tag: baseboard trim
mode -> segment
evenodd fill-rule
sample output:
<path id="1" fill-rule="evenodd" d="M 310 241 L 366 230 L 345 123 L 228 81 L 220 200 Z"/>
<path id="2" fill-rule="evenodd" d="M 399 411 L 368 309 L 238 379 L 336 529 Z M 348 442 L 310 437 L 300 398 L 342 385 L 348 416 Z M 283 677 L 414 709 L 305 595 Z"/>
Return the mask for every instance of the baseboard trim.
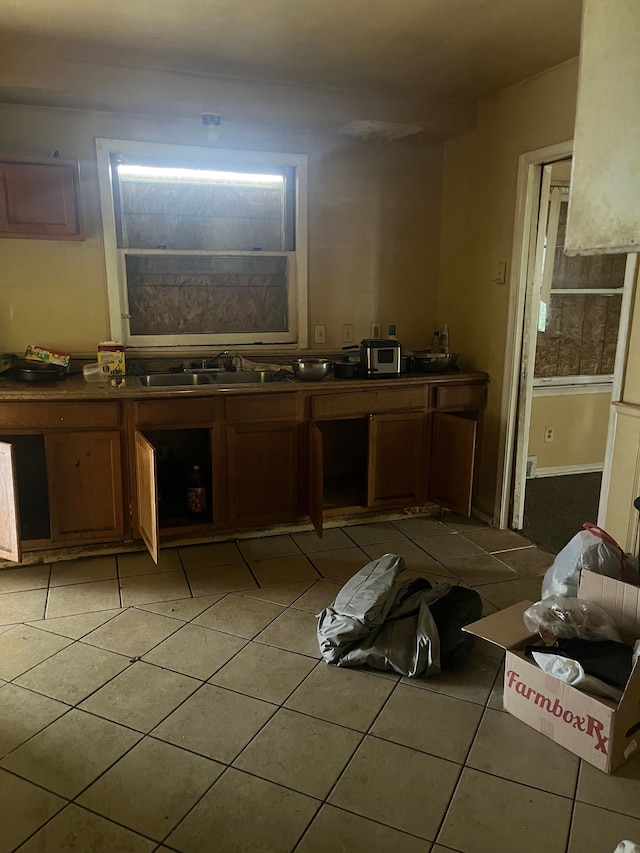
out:
<path id="1" fill-rule="evenodd" d="M 602 472 L 604 468 L 603 462 L 589 465 L 573 465 L 549 467 L 537 467 L 533 479 L 537 478 L 577 474 Z"/>

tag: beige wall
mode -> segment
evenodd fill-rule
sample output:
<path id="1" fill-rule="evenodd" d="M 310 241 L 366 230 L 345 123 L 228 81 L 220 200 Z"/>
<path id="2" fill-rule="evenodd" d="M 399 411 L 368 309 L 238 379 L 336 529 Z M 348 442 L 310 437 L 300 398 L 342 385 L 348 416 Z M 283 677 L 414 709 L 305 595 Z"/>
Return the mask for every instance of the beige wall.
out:
<path id="1" fill-rule="evenodd" d="M 518 158 L 520 154 L 571 139 L 573 131 L 577 85 L 577 60 L 572 60 L 540 76 L 513 87 L 480 104 L 477 129 L 445 144 L 441 263 L 437 310 L 439 323 L 449 323 L 452 348 L 461 353 L 463 364 L 489 372 L 490 383 L 483 441 L 478 503 L 481 509 L 492 515 L 498 478 L 503 464 L 498 457 L 505 349 L 509 312 L 509 286 L 492 283 L 495 265 L 500 261 L 510 261 L 512 251 Z"/>
<path id="2" fill-rule="evenodd" d="M 283 131 L 260 125 L 258 117 L 255 123 L 225 127 L 225 147 L 301 152 L 309 156 L 309 326 L 319 323 L 327 325 L 327 347 L 341 347 L 342 323 L 353 323 L 356 342 L 369 334 L 371 322 L 396 323 L 398 339 L 411 346 L 425 346 L 435 325 L 443 144 L 416 139 L 390 143 L 355 141 L 324 132 Z M 80 161 L 82 217 L 86 238 L 82 243 L 0 239 L 0 351 L 22 352 L 29 343 L 92 354 L 98 341 L 109 337 L 106 286 L 96 168 L 95 137 L 102 137 L 197 145 L 205 144 L 204 127 L 196 120 L 56 108 L 0 104 L 0 153 L 42 157 L 57 149 L 63 158 Z"/>
<path id="3" fill-rule="evenodd" d="M 602 465 L 604 460 L 611 399 L 611 392 L 533 397 L 532 402 L 531 420 L 529 436 L 528 456 L 537 456 L 537 469 L 552 467 Z M 554 432 L 554 442 L 544 442 L 545 428 L 551 426 Z"/>

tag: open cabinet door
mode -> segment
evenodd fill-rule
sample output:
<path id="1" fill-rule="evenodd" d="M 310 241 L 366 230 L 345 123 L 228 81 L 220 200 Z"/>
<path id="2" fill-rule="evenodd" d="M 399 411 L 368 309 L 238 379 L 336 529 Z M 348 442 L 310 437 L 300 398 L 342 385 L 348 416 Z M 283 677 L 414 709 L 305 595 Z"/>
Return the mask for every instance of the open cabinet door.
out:
<path id="1" fill-rule="evenodd" d="M 477 423 L 475 419 L 442 412 L 433 413 L 429 492 L 429 499 L 435 503 L 467 517 L 471 515 Z"/>
<path id="2" fill-rule="evenodd" d="M 159 530 L 158 507 L 157 465 L 156 450 L 152 445 L 140 432 L 136 431 L 135 436 L 135 448 L 138 524 L 140 534 L 153 559 L 157 564 L 159 556 Z"/>
<path id="3" fill-rule="evenodd" d="M 319 538 L 322 538 L 323 528 L 324 486 L 323 480 L 324 476 L 324 468 L 323 459 L 324 455 L 322 430 L 312 421 L 309 426 L 309 494 L 308 498 L 309 510 L 309 515 Z"/>
<path id="4" fill-rule="evenodd" d="M 21 562 L 22 558 L 18 499 L 14 452 L 12 444 L 0 441 L 0 558 L 16 562 Z"/>

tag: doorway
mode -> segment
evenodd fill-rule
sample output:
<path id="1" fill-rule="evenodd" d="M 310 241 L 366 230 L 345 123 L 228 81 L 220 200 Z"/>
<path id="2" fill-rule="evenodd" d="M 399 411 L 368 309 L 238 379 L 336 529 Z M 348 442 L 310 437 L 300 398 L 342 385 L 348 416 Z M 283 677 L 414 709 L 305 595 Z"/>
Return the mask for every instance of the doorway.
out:
<path id="1" fill-rule="evenodd" d="M 571 166 L 570 143 L 521 157 L 518 207 L 521 220 L 514 243 L 514 266 L 515 310 L 512 321 L 522 332 L 511 335 L 513 372 L 510 390 L 510 431 L 507 435 L 500 526 L 520 530 L 541 549 L 556 553 L 581 528 L 583 521 L 596 521 L 607 496 L 599 489 L 607 463 L 607 450 L 612 399 L 619 399 L 620 327 L 624 332 L 629 309 L 628 262 L 626 256 L 567 257 L 564 250 L 564 233 L 567 215 Z"/>

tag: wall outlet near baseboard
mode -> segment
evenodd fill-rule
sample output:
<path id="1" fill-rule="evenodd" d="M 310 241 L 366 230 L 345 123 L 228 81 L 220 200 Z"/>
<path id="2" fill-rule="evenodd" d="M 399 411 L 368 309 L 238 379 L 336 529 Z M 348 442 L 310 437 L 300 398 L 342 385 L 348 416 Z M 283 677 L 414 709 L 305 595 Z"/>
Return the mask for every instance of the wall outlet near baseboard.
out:
<path id="1" fill-rule="evenodd" d="M 554 441 L 554 428 L 551 426 L 545 426 L 544 433 L 544 443 L 550 443 Z"/>

